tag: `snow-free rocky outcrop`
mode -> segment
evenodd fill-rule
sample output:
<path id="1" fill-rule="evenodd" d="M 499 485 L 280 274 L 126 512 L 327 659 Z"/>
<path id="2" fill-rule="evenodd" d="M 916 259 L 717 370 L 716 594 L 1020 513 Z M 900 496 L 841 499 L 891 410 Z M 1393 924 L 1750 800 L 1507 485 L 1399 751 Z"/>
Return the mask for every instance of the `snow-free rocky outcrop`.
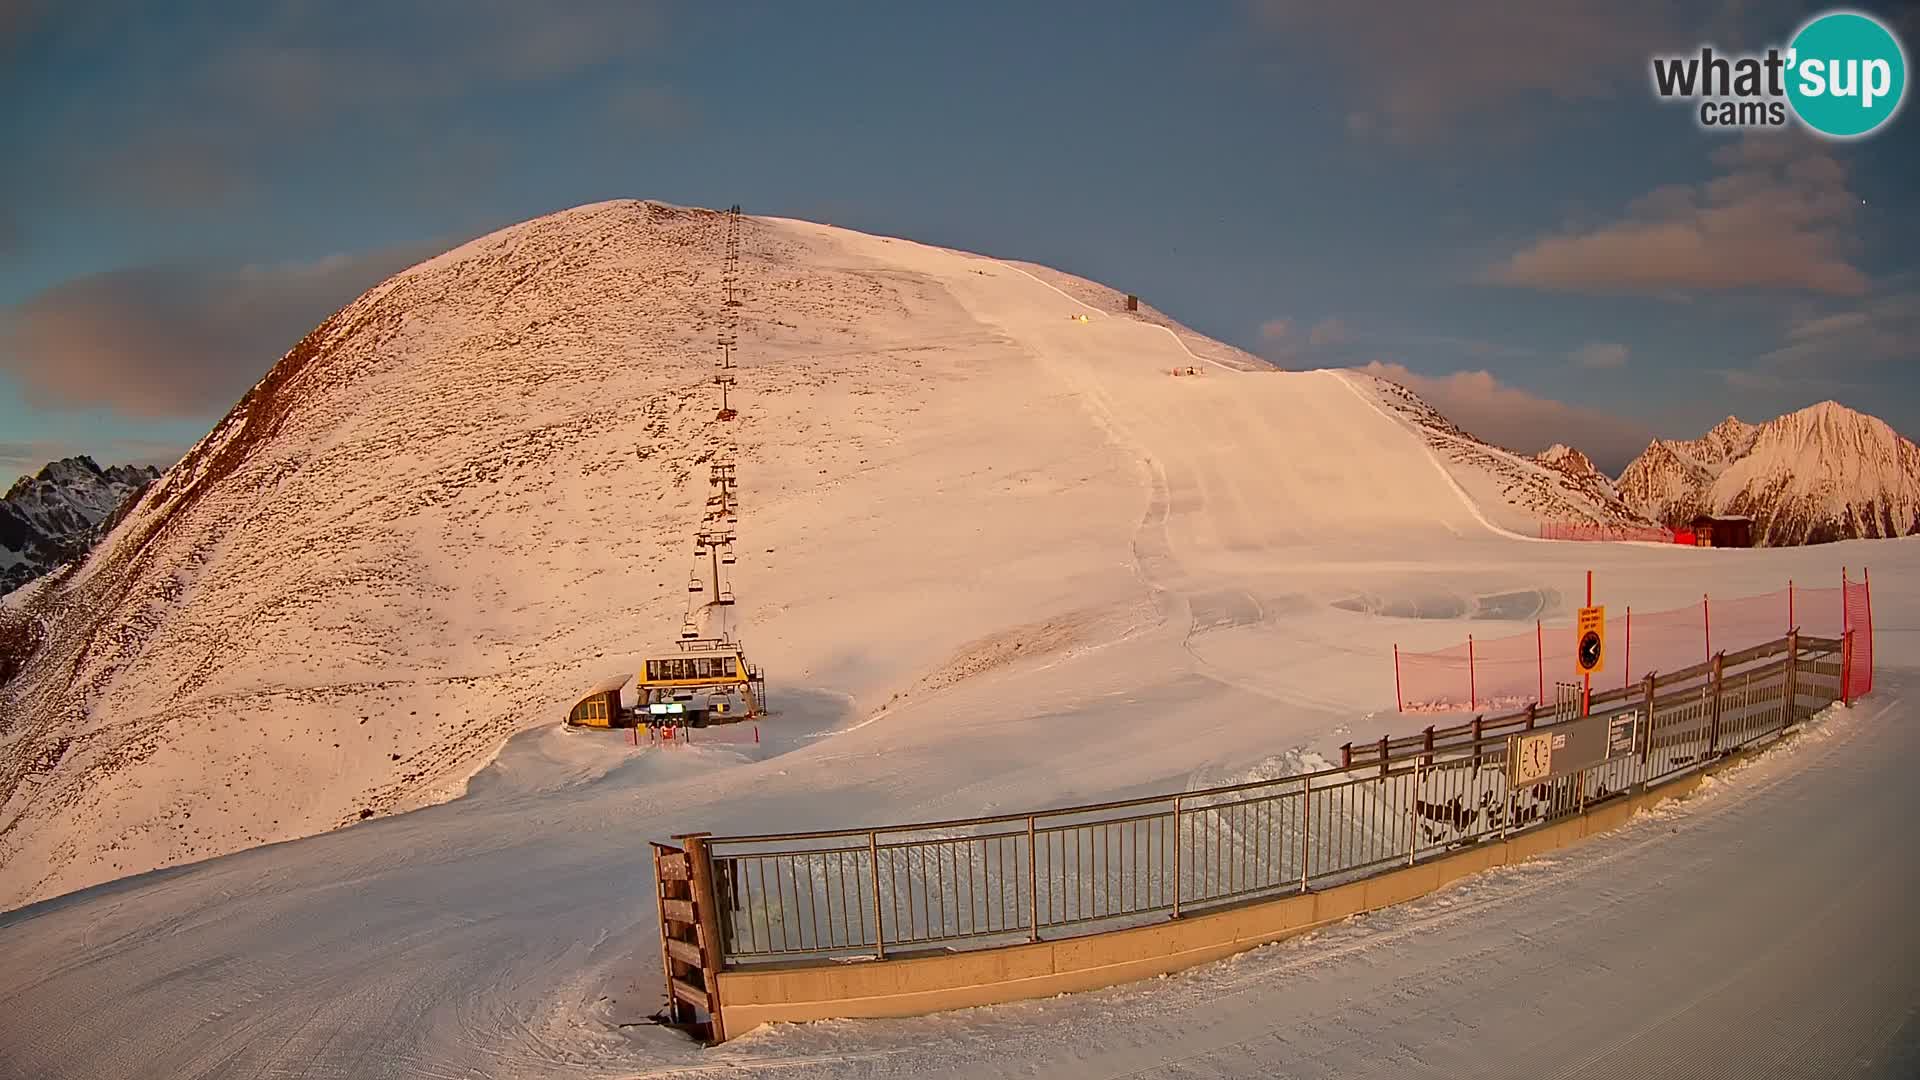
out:
<path id="1" fill-rule="evenodd" d="M 1912 535 L 1920 531 L 1920 448 L 1879 419 L 1828 400 L 1755 426 L 1730 417 L 1697 440 L 1656 440 L 1626 468 L 1616 486 L 1627 502 L 1644 514 L 1669 526 L 1682 527 L 1700 513 L 1753 517 L 1755 542 L 1775 546 Z"/>
<path id="2" fill-rule="evenodd" d="M 1562 502 L 1592 517 L 1618 516 L 1561 470 L 1472 441 L 1406 391 L 1344 372 L 1278 372 L 1095 284 L 957 252 L 800 222 L 745 218 L 741 243 L 737 420 L 718 421 L 712 377 L 722 323 L 725 220 L 713 212 L 626 201 L 586 206 L 504 229 L 393 276 L 324 321 L 289 350 L 196 447 L 145 492 L 85 562 L 0 601 L 0 908 L 129 874 L 329 829 L 455 795 L 512 733 L 556 720 L 585 687 L 674 642 L 687 604 L 691 532 L 706 504 L 708 460 L 738 444 L 740 528 L 733 627 L 777 683 L 778 736 L 793 738 L 1014 666 L 1119 639 L 1171 617 L 1223 628 L 1290 610 L 1301 549 L 1402 551 L 1422 538 L 1497 541 L 1478 514 L 1533 516 Z M 1265 560 L 1287 595 L 1248 596 L 1228 573 Z M 1429 440 L 1479 506 L 1434 480 Z"/>
<path id="3" fill-rule="evenodd" d="M 88 456 L 78 456 L 49 463 L 36 474 L 19 478 L 0 501 L 0 594 L 4 594 L 61 565 L 84 556 L 130 502 L 160 473 L 151 466 L 120 465 L 103 469 Z"/>

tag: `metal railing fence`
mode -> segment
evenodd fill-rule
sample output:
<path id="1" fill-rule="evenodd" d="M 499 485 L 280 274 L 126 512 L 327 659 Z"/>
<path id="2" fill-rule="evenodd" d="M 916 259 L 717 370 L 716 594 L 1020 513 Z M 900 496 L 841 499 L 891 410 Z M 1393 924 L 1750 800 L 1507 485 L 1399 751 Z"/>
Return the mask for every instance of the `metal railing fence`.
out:
<path id="1" fill-rule="evenodd" d="M 699 850 L 711 863 L 724 962 L 730 966 L 775 961 L 875 958 L 924 950 L 960 950 L 1097 932 L 1341 883 L 1574 814 L 1597 802 L 1674 780 L 1733 750 L 1764 741 L 1841 697 L 1849 640 L 1791 636 L 1670 676 L 1650 675 L 1634 688 L 1594 697 L 1593 716 L 1621 717 L 1633 740 L 1597 764 L 1535 784 L 1510 783 L 1509 752 L 1517 737 L 1561 727 L 1537 707 L 1443 735 L 1425 732 L 1414 745 L 1389 739 L 1382 755 L 1328 770 L 1185 792 L 1018 814 L 863 829 L 706 838 Z"/>

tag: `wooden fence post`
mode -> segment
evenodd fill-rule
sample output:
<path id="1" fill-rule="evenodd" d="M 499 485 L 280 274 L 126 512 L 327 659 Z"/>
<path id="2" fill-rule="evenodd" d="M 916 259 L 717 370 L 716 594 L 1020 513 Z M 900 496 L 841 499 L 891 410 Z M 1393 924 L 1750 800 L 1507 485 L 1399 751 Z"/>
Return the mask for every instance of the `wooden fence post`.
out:
<path id="1" fill-rule="evenodd" d="M 1785 696 L 1781 727 L 1783 731 L 1797 722 L 1797 684 L 1798 634 L 1796 626 L 1790 632 L 1787 638 L 1787 649 L 1788 653 L 1784 685 Z"/>
<path id="2" fill-rule="evenodd" d="M 1473 764 L 1476 771 L 1482 766 L 1482 754 L 1481 741 L 1484 735 L 1483 726 L 1483 715 L 1476 715 L 1472 722 L 1472 737 L 1474 744 L 1474 755 Z"/>
<path id="3" fill-rule="evenodd" d="M 1379 740 L 1378 751 L 1380 776 L 1387 777 L 1389 770 L 1389 737 L 1383 734 Z"/>
<path id="4" fill-rule="evenodd" d="M 1843 632 L 1840 683 L 1840 695 L 1843 706 L 1851 708 L 1850 692 L 1853 645 L 1853 630 L 1849 628 Z"/>
<path id="5" fill-rule="evenodd" d="M 1707 750 L 1708 754 L 1717 753 L 1722 717 L 1724 676 L 1724 653 L 1716 653 L 1712 658 L 1710 723 Z"/>
<path id="6" fill-rule="evenodd" d="M 1037 836 L 1035 816 L 1030 814 L 1027 818 L 1027 842 L 1029 898 L 1029 941 L 1038 942 L 1038 904 L 1037 861 L 1036 844 Z M 1179 815 L 1179 799 L 1175 799 L 1175 838 L 1177 843 Z M 1178 915 L 1178 898 L 1177 867 L 1178 851 L 1176 846 L 1176 865 L 1175 917 Z M 1050 912 L 1053 892 L 1050 888 Z M 1050 879 L 1052 860 L 1050 855 Z"/>
<path id="7" fill-rule="evenodd" d="M 717 975 L 723 968 L 725 961 L 724 944 L 720 935 L 717 892 L 715 888 L 711 856 L 707 845 L 706 832 L 677 837 L 685 842 L 691 870 L 691 889 L 698 921 L 699 943 L 703 957 L 702 972 L 708 999 L 709 1027 L 709 1041 L 716 1044 L 726 1041 L 722 1005 L 719 994 Z"/>
<path id="8" fill-rule="evenodd" d="M 1423 764 L 1429 767 L 1433 764 L 1433 757 L 1435 746 L 1435 726 L 1430 724 L 1426 728 L 1424 732 L 1424 742 L 1423 749 L 1424 753 Z"/>
<path id="9" fill-rule="evenodd" d="M 1656 681 L 1656 673 L 1650 670 L 1644 677 L 1643 707 L 1645 715 L 1646 738 L 1642 746 L 1641 753 L 1644 780 L 1645 767 L 1648 762 L 1654 739 Z"/>
<path id="10" fill-rule="evenodd" d="M 1182 869 L 1180 828 L 1182 816 L 1182 796 L 1175 796 L 1173 803 L 1173 899 L 1171 918 L 1178 919 L 1181 915 L 1181 883 Z"/>

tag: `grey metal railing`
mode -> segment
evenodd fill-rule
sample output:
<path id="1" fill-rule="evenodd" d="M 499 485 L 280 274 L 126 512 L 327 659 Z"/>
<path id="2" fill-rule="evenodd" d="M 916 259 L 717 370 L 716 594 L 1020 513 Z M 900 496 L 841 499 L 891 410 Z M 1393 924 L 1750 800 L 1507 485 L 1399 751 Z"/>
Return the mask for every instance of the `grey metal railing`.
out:
<path id="1" fill-rule="evenodd" d="M 1670 676 L 1651 675 L 1592 715 L 1634 717 L 1632 747 L 1582 770 L 1526 786 L 1509 783 L 1510 740 L 1561 725 L 1541 722 L 1537 708 L 1487 724 L 1479 738 L 1423 741 L 1416 749 L 1341 768 L 1185 792 L 1018 814 L 862 829 L 708 838 L 724 959 L 731 966 L 778 960 L 873 958 L 928 949 L 960 950 L 1096 932 L 1340 883 L 1580 812 L 1592 804 L 1680 777 L 1731 751 L 1774 737 L 1793 723 L 1841 697 L 1844 641 L 1791 636 Z"/>

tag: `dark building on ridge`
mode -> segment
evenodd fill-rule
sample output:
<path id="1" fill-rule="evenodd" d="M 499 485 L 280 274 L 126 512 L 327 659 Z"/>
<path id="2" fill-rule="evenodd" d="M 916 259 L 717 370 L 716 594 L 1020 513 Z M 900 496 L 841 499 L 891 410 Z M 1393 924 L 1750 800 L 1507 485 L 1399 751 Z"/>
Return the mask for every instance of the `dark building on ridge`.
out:
<path id="1" fill-rule="evenodd" d="M 1748 516 L 1720 516 L 1701 514 L 1692 519 L 1691 527 L 1697 546 L 1743 548 L 1753 547 L 1753 520 Z"/>

